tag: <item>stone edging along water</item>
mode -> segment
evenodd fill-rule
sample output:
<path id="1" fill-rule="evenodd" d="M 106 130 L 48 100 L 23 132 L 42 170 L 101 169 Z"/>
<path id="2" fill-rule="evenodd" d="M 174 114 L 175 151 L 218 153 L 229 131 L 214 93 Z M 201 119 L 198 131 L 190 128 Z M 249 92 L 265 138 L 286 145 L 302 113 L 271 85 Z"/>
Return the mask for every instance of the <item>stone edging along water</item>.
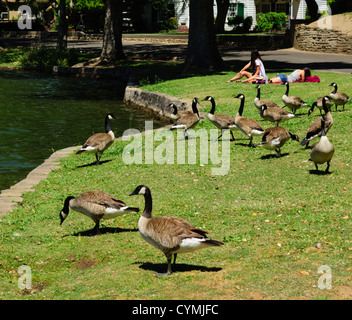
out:
<path id="1" fill-rule="evenodd" d="M 60 168 L 58 161 L 59 159 L 69 155 L 71 153 L 79 147 L 70 147 L 55 152 L 47 159 L 43 163 L 29 173 L 25 179 L 12 186 L 8 189 L 2 190 L 0 194 L 0 216 L 10 212 L 18 207 L 18 203 L 22 203 L 23 199 L 23 193 L 36 190 L 34 188 L 40 181 L 44 180 L 51 171 Z"/>
<path id="2" fill-rule="evenodd" d="M 35 186 L 45 179 L 51 171 L 60 168 L 59 161 L 62 158 L 66 157 L 75 151 L 80 146 L 73 146 L 56 151 L 40 165 L 29 173 L 26 178 L 7 189 L 1 191 L 0 196 L 0 216 L 9 213 L 18 207 L 23 201 L 23 193 L 32 191 L 35 191 Z M 180 110 L 190 109 L 191 107 L 190 101 L 183 100 L 170 96 L 156 92 L 150 92 L 142 90 L 136 87 L 130 86 L 132 87 L 126 87 L 124 101 L 129 106 L 141 108 L 147 112 L 153 112 L 161 118 L 169 118 L 172 111 L 167 106 L 172 102 L 176 104 Z"/>

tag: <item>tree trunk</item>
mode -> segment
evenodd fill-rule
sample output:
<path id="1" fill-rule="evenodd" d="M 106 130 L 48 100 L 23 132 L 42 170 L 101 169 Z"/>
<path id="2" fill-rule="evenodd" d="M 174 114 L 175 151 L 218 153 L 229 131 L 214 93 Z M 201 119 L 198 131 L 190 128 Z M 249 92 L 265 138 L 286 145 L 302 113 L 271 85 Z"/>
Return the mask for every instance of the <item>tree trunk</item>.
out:
<path id="1" fill-rule="evenodd" d="M 66 1 L 64 0 L 60 0 L 58 7 L 58 35 L 57 48 L 60 49 L 66 49 L 67 47 L 67 28 L 66 9 Z"/>
<path id="2" fill-rule="evenodd" d="M 108 63 L 112 63 L 117 60 L 124 58 L 124 54 L 122 44 L 122 0 L 106 0 L 106 12 L 104 26 L 103 42 L 101 56 L 100 55 L 101 62 Z"/>
<path id="3" fill-rule="evenodd" d="M 320 15 L 318 8 L 318 6 L 315 0 L 305 0 L 306 2 L 309 13 L 310 16 L 313 21 L 315 21 L 319 19 Z"/>
<path id="4" fill-rule="evenodd" d="M 188 44 L 187 54 L 185 62 L 185 71 L 192 69 L 205 69 L 209 70 L 220 69 L 223 67 L 223 61 L 218 51 L 214 27 L 213 0 L 190 0 L 190 24 Z"/>
<path id="5" fill-rule="evenodd" d="M 216 0 L 217 4 L 217 15 L 215 23 L 215 33 L 219 34 L 220 33 L 224 33 L 224 27 L 229 6 L 229 0 Z"/>

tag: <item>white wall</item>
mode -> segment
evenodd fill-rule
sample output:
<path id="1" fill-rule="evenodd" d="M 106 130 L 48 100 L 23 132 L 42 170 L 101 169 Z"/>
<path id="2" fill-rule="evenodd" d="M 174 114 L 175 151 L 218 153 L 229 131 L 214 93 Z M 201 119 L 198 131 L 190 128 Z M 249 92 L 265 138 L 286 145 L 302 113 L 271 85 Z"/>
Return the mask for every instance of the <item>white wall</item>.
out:
<path id="1" fill-rule="evenodd" d="M 185 23 L 188 28 L 189 26 L 189 2 L 182 0 L 174 0 L 175 8 L 175 15 L 179 22 L 179 26 L 181 23 Z M 255 0 L 230 0 L 230 3 L 244 3 L 244 18 L 251 16 L 253 17 L 253 21 L 252 28 L 256 25 L 256 15 Z M 296 7 L 295 14 L 295 19 L 305 19 L 306 9 L 306 4 L 305 0 L 292 0 L 297 5 L 298 9 Z M 316 0 L 318 5 L 319 12 L 328 11 L 327 0 Z M 225 30 L 227 31 L 232 30 L 233 27 L 228 26 L 225 22 Z M 216 16 L 217 10 L 216 2 L 214 0 L 214 16 Z"/>

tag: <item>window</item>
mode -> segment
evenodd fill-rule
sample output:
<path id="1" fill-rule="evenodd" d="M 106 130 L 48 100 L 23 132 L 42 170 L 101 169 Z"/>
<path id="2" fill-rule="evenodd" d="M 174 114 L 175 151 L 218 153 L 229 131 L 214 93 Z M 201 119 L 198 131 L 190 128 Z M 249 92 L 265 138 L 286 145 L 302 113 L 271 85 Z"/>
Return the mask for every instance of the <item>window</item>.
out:
<path id="1" fill-rule="evenodd" d="M 237 14 L 237 4 L 233 3 L 230 3 L 228 10 L 228 16 L 231 17 L 235 17 Z"/>
<path id="2" fill-rule="evenodd" d="M 288 5 L 284 3 L 277 3 L 276 6 L 276 12 L 286 12 L 284 13 L 288 14 Z"/>
<path id="3" fill-rule="evenodd" d="M 1 12 L 0 19 L 3 20 L 8 20 L 8 12 Z"/>
<path id="4" fill-rule="evenodd" d="M 228 11 L 228 17 L 234 17 L 238 15 L 240 16 L 244 16 L 244 3 L 230 3 Z"/>
<path id="5" fill-rule="evenodd" d="M 264 13 L 272 12 L 271 11 L 271 4 L 262 4 L 262 8 L 261 12 Z"/>

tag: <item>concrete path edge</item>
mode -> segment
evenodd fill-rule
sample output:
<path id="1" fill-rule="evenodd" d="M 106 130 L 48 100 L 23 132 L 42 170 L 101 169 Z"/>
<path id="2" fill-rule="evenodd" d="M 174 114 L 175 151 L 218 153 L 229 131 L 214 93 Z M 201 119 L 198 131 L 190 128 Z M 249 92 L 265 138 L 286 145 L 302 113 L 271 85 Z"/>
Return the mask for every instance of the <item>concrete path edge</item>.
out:
<path id="1" fill-rule="evenodd" d="M 47 159 L 40 165 L 31 171 L 27 176 L 27 177 L 9 188 L 1 191 L 0 196 L 0 216 L 10 213 L 13 210 L 17 208 L 19 204 L 23 202 L 23 193 L 27 192 L 31 192 L 36 191 L 34 187 L 47 178 L 48 174 L 52 171 L 60 168 L 59 161 L 62 158 L 66 157 L 79 147 L 75 146 L 62 149 L 55 152 Z"/>

